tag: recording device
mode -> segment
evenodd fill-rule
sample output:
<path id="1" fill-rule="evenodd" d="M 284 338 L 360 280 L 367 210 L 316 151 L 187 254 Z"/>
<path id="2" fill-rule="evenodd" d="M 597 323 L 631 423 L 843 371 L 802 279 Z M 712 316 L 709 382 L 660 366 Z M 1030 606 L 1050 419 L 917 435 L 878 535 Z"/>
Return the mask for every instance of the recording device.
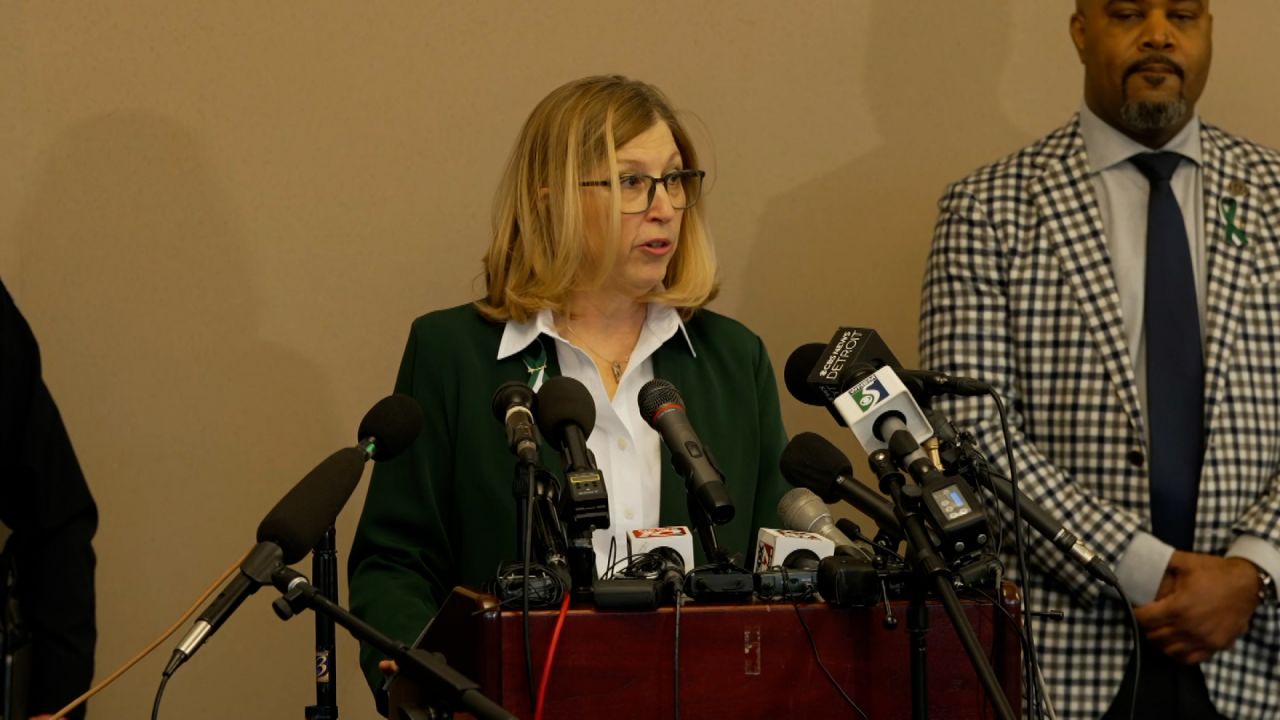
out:
<path id="1" fill-rule="evenodd" d="M 980 486 L 989 488 L 1005 506 L 1012 508 L 1016 502 L 1021 518 L 1040 534 L 1069 555 L 1096 579 L 1118 588 L 1119 581 L 1109 564 L 1038 503 L 1019 491 L 1015 495 L 1012 482 L 988 465 L 985 458 L 972 444 L 971 440 L 960 436 L 949 421 L 940 412 L 934 411 L 933 417 L 937 418 L 933 423 L 941 444 L 942 455 L 946 469 L 965 478 L 975 490 Z"/>
<path id="2" fill-rule="evenodd" d="M 816 534 L 798 531 L 765 529 L 761 528 L 758 535 L 756 568 L 753 578 L 755 593 L 762 600 L 781 600 L 796 601 L 810 599 L 817 590 L 817 572 L 821 559 L 829 556 L 836 549 L 830 541 Z"/>
<path id="3" fill-rule="evenodd" d="M 957 479 L 943 474 L 935 468 L 928 472 L 913 464 L 916 469 L 911 471 L 918 487 L 910 493 L 912 497 L 917 497 L 925 508 L 930 528 L 936 534 L 931 543 L 941 549 L 950 558 L 959 558 L 984 548 L 990 539 L 987 520 L 971 490 Z M 892 452 L 881 449 L 870 454 L 868 460 L 872 470 L 878 477 L 884 491 L 891 492 L 890 487 L 895 484 L 901 485 L 904 479 L 893 462 Z M 897 437 L 910 439 L 905 433 Z"/>
<path id="4" fill-rule="evenodd" d="M 722 525 L 734 519 L 735 510 L 726 488 L 723 475 L 716 465 L 709 449 L 702 444 L 689 421 L 683 400 L 678 391 L 669 381 L 655 378 L 646 383 L 639 391 L 638 400 L 641 415 L 650 426 L 660 434 L 671 455 L 672 463 L 677 473 L 685 480 L 688 491 L 714 525 Z"/>
<path id="5" fill-rule="evenodd" d="M 509 448 L 521 462 L 530 465 L 536 465 L 539 461 L 536 427 L 533 411 L 535 396 L 533 390 L 526 384 L 516 381 L 510 381 L 502 385 L 496 390 L 491 403 L 493 412 L 497 420 L 504 424 Z"/>
<path id="6" fill-rule="evenodd" d="M 628 565 L 615 577 L 595 581 L 593 592 L 596 608 L 603 610 L 639 610 L 652 609 L 673 599 L 677 593 L 682 592 L 686 573 L 693 569 L 693 552 L 692 535 L 688 527 L 681 526 L 635 529 L 627 533 Z"/>
<path id="7" fill-rule="evenodd" d="M 910 572 L 904 563 L 879 556 L 873 561 L 845 555 L 835 555 L 821 560 L 818 568 L 816 583 L 818 591 L 826 602 L 835 607 L 870 607 L 896 597 L 902 597 L 906 592 L 910 578 Z"/>
<path id="8" fill-rule="evenodd" d="M 316 546 L 333 523 L 359 482 L 366 459 L 386 460 L 404 450 L 419 433 L 422 423 L 422 411 L 416 401 L 406 395 L 392 395 L 376 404 L 360 423 L 358 446 L 339 450 L 320 463 L 288 492 L 261 521 L 257 531 L 257 542 L 241 565 L 239 572 L 201 614 L 193 627 L 175 649 L 163 674 L 169 676 L 191 657 L 240 605 L 262 585 L 271 583 L 273 573 L 281 567 L 299 562 Z"/>
<path id="9" fill-rule="evenodd" d="M 894 513 L 892 504 L 884 497 L 854 478 L 850 461 L 838 448 L 821 436 L 811 432 L 805 432 L 794 436 L 784 449 L 780 461 L 780 469 L 785 479 L 793 486 L 811 490 L 827 503 L 843 500 L 871 518 L 878 528 L 877 543 L 881 535 L 885 536 L 887 546 L 895 546 L 904 540 L 904 534 Z"/>

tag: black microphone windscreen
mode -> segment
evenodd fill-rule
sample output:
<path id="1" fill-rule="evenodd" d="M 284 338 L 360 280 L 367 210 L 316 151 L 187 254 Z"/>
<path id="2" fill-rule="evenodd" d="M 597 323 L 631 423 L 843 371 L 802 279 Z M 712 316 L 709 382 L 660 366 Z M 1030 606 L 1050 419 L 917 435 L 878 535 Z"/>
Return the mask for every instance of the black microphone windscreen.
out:
<path id="1" fill-rule="evenodd" d="M 853 477 L 851 462 L 844 453 L 823 437 L 811 432 L 797 434 L 784 448 L 780 462 L 781 472 L 791 485 L 811 489 L 828 504 L 840 499 L 833 489 L 837 476 Z"/>
<path id="2" fill-rule="evenodd" d="M 797 400 L 807 405 L 822 406 L 827 405 L 827 399 L 819 390 L 810 384 L 808 380 L 816 365 L 823 355 L 827 346 L 821 343 L 809 343 L 796 348 L 788 358 L 784 367 L 784 382 L 791 395 Z"/>
<path id="3" fill-rule="evenodd" d="M 677 405 L 683 408 L 684 402 L 679 392 L 672 383 L 663 379 L 656 378 L 649 381 L 643 385 L 638 394 L 638 404 L 642 416 L 648 424 L 652 426 L 660 409 L 668 405 Z"/>
<path id="4" fill-rule="evenodd" d="M 535 407 L 535 396 L 533 391 L 527 384 L 517 381 L 509 381 L 498 387 L 491 401 L 491 409 L 498 422 L 505 424 L 508 410 L 514 405 L 524 406 L 532 412 Z"/>
<path id="5" fill-rule="evenodd" d="M 363 441 L 373 437 L 376 442 L 372 457 L 376 461 L 388 460 L 402 452 L 410 446 L 421 430 L 423 423 L 423 414 L 419 403 L 413 398 L 404 394 L 393 394 L 379 401 L 366 414 L 359 425 L 357 441 Z"/>
<path id="6" fill-rule="evenodd" d="M 285 564 L 293 564 L 305 557 L 321 540 L 325 532 L 334 522 L 360 481 L 365 461 L 364 453 L 353 447 L 340 450 L 325 459 L 292 488 L 261 521 L 257 531 L 257 542 L 273 542 L 281 547 Z"/>
<path id="7" fill-rule="evenodd" d="M 567 424 L 574 424 L 581 428 L 584 436 L 588 438 L 594 427 L 596 416 L 595 405 L 590 393 L 582 383 L 572 378 L 558 375 L 545 381 L 537 394 L 536 419 L 539 430 L 556 446 L 564 446 L 564 429 Z"/>

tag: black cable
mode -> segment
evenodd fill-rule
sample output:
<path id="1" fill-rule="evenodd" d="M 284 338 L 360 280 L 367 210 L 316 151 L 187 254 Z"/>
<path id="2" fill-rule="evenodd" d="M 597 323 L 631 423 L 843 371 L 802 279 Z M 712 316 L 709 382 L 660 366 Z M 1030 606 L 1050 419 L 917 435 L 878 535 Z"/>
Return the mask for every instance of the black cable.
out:
<path id="1" fill-rule="evenodd" d="M 1131 694 L 1129 719 L 1134 720 L 1136 713 L 1136 704 L 1138 696 L 1138 683 L 1141 677 L 1141 631 L 1132 605 L 1117 584 L 1116 588 L 1120 593 L 1123 605 L 1127 611 L 1133 633 L 1134 681 L 1134 685 Z"/>
<path id="2" fill-rule="evenodd" d="M 1020 503 L 1015 501 L 1019 496 L 1018 480 L 1005 408 L 998 394 L 993 388 L 988 393 L 994 402 L 999 415 L 1007 459 L 1009 466 L 1009 479 L 1012 490 L 1012 496 L 1015 500 L 1012 504 L 1014 520 L 1014 535 L 1019 566 L 1023 580 L 1022 595 L 1024 607 L 1024 621 L 1030 643 L 1025 659 L 1025 665 L 1028 675 L 1040 666 L 1034 640 L 1032 605 L 1030 587 L 1030 566 L 1027 560 Z M 1028 684 L 1028 705 L 1031 713 L 1035 718 L 1043 715 L 1038 685 L 1033 678 Z"/>
<path id="3" fill-rule="evenodd" d="M 162 697 L 164 691 L 170 676 L 169 674 L 163 674 L 153 702 L 153 707 L 151 715 L 151 720 L 158 720 L 158 715 Z"/>
<path id="4" fill-rule="evenodd" d="M 530 586 L 529 581 L 532 562 L 532 531 L 534 516 L 534 489 L 536 478 L 536 470 L 533 464 L 527 464 L 527 498 L 525 526 L 522 597 L 522 626 L 526 676 L 529 691 L 530 711 L 536 713 L 536 701 L 537 689 L 534 683 L 534 676 L 530 635 Z"/>
<path id="5" fill-rule="evenodd" d="M 978 587 L 969 585 L 969 589 L 983 597 L 999 610 L 1016 633 L 1024 653 L 1026 653 L 1031 643 L 1031 639 L 1027 635 L 1025 629 L 1012 615 L 997 598 Z M 1033 679 L 1033 681 L 1041 676 L 1037 674 Z"/>
<path id="6" fill-rule="evenodd" d="M 816 662 L 829 681 L 849 706 L 864 720 L 870 720 L 866 714 L 842 688 L 822 661 L 814 638 L 802 615 L 798 603 L 792 603 L 794 609 L 811 647 Z"/>

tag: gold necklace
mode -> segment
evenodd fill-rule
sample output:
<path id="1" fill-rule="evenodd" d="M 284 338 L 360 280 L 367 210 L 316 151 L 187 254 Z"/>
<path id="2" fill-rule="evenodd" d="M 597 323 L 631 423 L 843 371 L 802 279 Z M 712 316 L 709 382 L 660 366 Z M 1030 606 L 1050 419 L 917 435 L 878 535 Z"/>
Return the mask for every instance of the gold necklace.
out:
<path id="1" fill-rule="evenodd" d="M 595 357 L 609 364 L 612 373 L 616 383 L 620 383 L 620 379 L 626 366 L 629 362 L 630 354 L 621 361 L 611 359 L 603 355 L 590 346 L 581 335 L 574 330 L 566 317 L 565 322 L 566 332 L 577 338 L 584 348 Z"/>

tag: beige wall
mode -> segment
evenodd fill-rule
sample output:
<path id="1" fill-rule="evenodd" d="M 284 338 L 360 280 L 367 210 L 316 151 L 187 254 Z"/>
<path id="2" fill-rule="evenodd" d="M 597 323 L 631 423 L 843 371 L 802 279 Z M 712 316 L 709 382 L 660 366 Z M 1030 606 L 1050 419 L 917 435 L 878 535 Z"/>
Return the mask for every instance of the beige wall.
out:
<path id="1" fill-rule="evenodd" d="M 723 295 L 713 307 L 747 322 L 767 340 L 778 368 L 798 343 L 826 339 L 840 323 L 879 328 L 903 360 L 914 362 L 919 283 L 937 199 L 945 183 L 1061 124 L 1079 104 L 1080 72 L 1066 33 L 1070 0 L 846 0 L 842 2 L 409 2 L 122 0 L 114 2 L 0 2 L 0 271 L 42 341 L 46 372 L 103 513 L 99 536 L 99 677 L 172 622 L 202 587 L 250 545 L 257 522 L 281 493 L 329 451 L 349 442 L 363 410 L 390 389 L 409 321 L 419 313 L 474 298 L 493 185 L 520 122 L 542 94 L 572 77 L 616 71 L 655 82 L 695 117 L 715 184 L 707 200 L 723 266 Z M 310 617 L 280 624 L 265 592 L 253 597 L 169 687 L 164 717 L 299 717 L 310 698 Z M 1217 3 L 1217 59 L 1202 109 L 1207 118 L 1268 144 L 1280 145 L 1280 96 L 1272 81 L 1272 33 L 1280 24 L 1280 4 L 1265 0 Z M 96 701 L 97 718 L 144 717 L 170 644 Z M 351 642 L 343 642 L 341 692 L 344 719 L 372 718 Z M 822 412 L 783 397 L 788 428 L 818 431 L 853 449 Z M 363 488 L 339 523 L 341 550 L 348 547 Z"/>

